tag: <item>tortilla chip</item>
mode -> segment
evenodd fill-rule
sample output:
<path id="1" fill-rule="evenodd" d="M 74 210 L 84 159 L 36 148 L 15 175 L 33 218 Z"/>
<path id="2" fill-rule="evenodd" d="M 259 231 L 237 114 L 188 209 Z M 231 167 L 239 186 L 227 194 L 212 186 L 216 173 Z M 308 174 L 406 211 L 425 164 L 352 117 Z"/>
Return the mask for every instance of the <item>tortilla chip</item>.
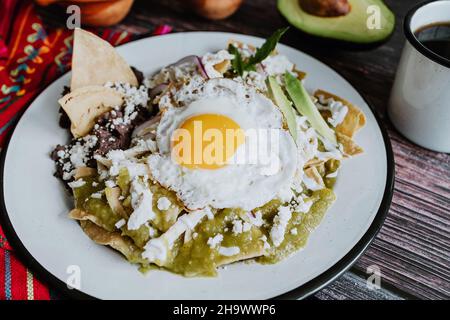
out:
<path id="1" fill-rule="evenodd" d="M 345 135 L 338 132 L 335 134 L 337 135 L 337 139 L 340 144 L 342 144 L 344 153 L 347 156 L 352 156 L 363 153 L 364 151 L 361 147 L 356 144 L 351 138 Z"/>
<path id="2" fill-rule="evenodd" d="M 71 91 L 87 86 L 98 85 L 103 85 L 108 82 L 121 82 L 128 83 L 133 86 L 138 86 L 137 78 L 128 64 L 116 51 L 109 43 L 89 32 L 76 28 L 74 32 L 74 39 L 72 63 Z"/>
<path id="3" fill-rule="evenodd" d="M 300 80 L 300 81 L 306 78 L 307 74 L 308 73 L 302 72 L 304 71 L 299 70 L 294 67 L 294 70 L 293 70 L 297 75 L 298 80 Z"/>
<path id="4" fill-rule="evenodd" d="M 135 263 L 143 263 L 144 261 L 141 257 L 141 253 L 140 249 L 135 246 L 132 241 L 124 237 L 118 232 L 110 232 L 104 229 L 89 221 L 80 221 L 80 225 L 85 234 L 92 240 L 98 244 L 102 245 L 106 245 L 118 251 L 126 257 L 130 262 Z"/>
<path id="5" fill-rule="evenodd" d="M 232 44 L 236 47 L 241 49 L 246 45 L 248 49 L 249 49 L 254 52 L 256 52 L 256 47 L 247 44 L 247 45 L 242 42 L 234 40 L 229 40 L 227 45 Z M 294 66 L 293 73 L 294 71 L 297 75 L 297 77 L 300 81 L 306 78 L 307 74 L 307 73 L 297 69 L 295 65 Z M 279 54 L 278 53 L 278 52 L 275 48 L 271 54 L 271 56 Z M 215 65 L 216 70 L 223 73 L 225 73 L 216 68 L 216 66 Z"/>
<path id="6" fill-rule="evenodd" d="M 252 46 L 254 45 L 246 44 L 245 43 L 238 41 L 229 39 L 227 46 L 228 45 L 233 44 L 235 47 L 241 49 L 245 46 L 247 46 L 248 49 L 254 52 L 256 51 L 256 47 Z"/>
<path id="7" fill-rule="evenodd" d="M 103 225 L 98 217 L 82 210 L 76 208 L 72 210 L 68 213 L 69 218 L 80 221 L 90 221 L 100 227 L 103 228 L 108 229 Z"/>
<path id="8" fill-rule="evenodd" d="M 261 248 L 256 249 L 253 251 L 245 253 L 240 253 L 234 256 L 227 257 L 223 256 L 220 259 L 220 260 L 217 265 L 218 267 L 230 264 L 235 262 L 252 259 L 262 256 L 265 252 L 265 250 L 261 244 Z"/>
<path id="9" fill-rule="evenodd" d="M 307 177 L 314 180 L 318 185 L 325 187 L 325 184 L 316 166 L 312 166 L 303 171 Z"/>
<path id="10" fill-rule="evenodd" d="M 348 112 L 343 122 L 336 127 L 336 132 L 347 136 L 348 137 L 352 138 L 356 132 L 364 126 L 366 122 L 365 116 L 361 110 L 357 107 L 346 100 L 323 90 L 317 90 L 314 94 L 315 97 L 324 96 L 326 99 L 331 98 L 335 100 L 335 101 L 339 101 L 348 107 Z"/>
<path id="11" fill-rule="evenodd" d="M 224 60 L 224 61 L 215 65 L 214 64 L 214 69 L 223 74 L 228 70 L 231 65 L 231 61 L 229 60 Z"/>
<path id="12" fill-rule="evenodd" d="M 307 168 L 316 166 L 321 164 L 325 162 L 324 160 L 321 160 L 317 158 L 314 158 L 310 160 L 304 165 L 305 170 Z"/>
<path id="13" fill-rule="evenodd" d="M 113 212 L 119 215 L 125 219 L 129 218 L 128 214 L 123 207 L 120 201 L 119 202 L 119 198 L 121 195 L 121 190 L 118 186 L 113 188 L 106 188 L 105 190 L 105 194 L 107 201 Z"/>
<path id="14" fill-rule="evenodd" d="M 86 167 L 80 167 L 75 169 L 74 179 L 77 180 L 84 177 L 95 175 L 97 172 L 94 168 Z"/>
<path id="15" fill-rule="evenodd" d="M 76 137 L 82 137 L 89 133 L 95 125 L 95 121 L 97 117 L 117 106 L 121 106 L 123 102 L 123 96 L 118 92 L 112 89 L 101 86 L 88 86 L 73 91 L 67 94 L 58 101 L 61 106 L 67 114 L 71 121 L 71 132 Z"/>

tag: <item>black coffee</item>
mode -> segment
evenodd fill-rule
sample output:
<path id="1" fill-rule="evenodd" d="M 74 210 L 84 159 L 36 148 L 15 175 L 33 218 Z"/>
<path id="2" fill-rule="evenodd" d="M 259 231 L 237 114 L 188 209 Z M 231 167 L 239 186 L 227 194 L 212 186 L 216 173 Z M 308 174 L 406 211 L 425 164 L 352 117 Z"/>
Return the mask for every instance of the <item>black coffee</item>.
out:
<path id="1" fill-rule="evenodd" d="M 419 41 L 426 47 L 435 53 L 449 60 L 450 60 L 450 21 L 445 23 L 438 23 L 429 25 L 422 27 L 415 32 L 415 35 Z"/>

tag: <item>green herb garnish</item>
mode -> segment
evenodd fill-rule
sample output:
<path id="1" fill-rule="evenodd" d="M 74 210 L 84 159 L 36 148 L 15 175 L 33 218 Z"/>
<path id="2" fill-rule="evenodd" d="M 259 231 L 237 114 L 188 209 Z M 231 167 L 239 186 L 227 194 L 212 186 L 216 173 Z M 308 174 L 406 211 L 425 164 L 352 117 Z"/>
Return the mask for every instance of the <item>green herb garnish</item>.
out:
<path id="1" fill-rule="evenodd" d="M 306 90 L 300 80 L 299 80 L 290 73 L 287 70 L 284 76 L 285 87 L 288 93 L 290 99 L 299 113 L 307 118 L 312 127 L 323 137 L 337 146 L 337 142 L 335 132 L 329 127 L 327 123 L 321 115 L 319 111 Z"/>
<path id="2" fill-rule="evenodd" d="M 238 75 L 242 76 L 244 72 L 244 63 L 242 59 L 241 55 L 239 51 L 233 44 L 229 44 L 228 50 L 230 54 L 234 55 L 234 57 L 232 61 L 231 60 L 231 65 L 235 73 L 240 74 Z"/>
<path id="3" fill-rule="evenodd" d="M 255 65 L 262 62 L 265 59 L 272 53 L 282 36 L 290 27 L 280 29 L 276 30 L 269 38 L 267 38 L 263 45 L 256 50 L 255 54 L 250 57 L 247 61 L 243 61 L 238 49 L 232 44 L 229 44 L 228 51 L 235 56 L 231 63 L 234 72 L 242 77 L 245 71 L 255 70 Z"/>

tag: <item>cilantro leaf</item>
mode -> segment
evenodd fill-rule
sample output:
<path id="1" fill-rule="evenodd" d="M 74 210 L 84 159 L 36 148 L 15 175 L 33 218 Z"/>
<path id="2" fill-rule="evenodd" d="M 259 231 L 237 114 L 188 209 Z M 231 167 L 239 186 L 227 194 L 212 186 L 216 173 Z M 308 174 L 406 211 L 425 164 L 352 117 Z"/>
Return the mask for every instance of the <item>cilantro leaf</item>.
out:
<path id="1" fill-rule="evenodd" d="M 234 55 L 234 58 L 231 62 L 232 67 L 234 72 L 242 77 L 245 71 L 256 71 L 255 65 L 261 62 L 265 59 L 272 53 L 283 34 L 290 28 L 288 27 L 276 30 L 264 43 L 261 47 L 257 48 L 255 54 L 250 57 L 247 61 L 244 61 L 237 47 L 229 43 L 228 50 L 230 54 Z"/>
<path id="2" fill-rule="evenodd" d="M 234 55 L 234 57 L 232 61 L 231 60 L 231 65 L 235 73 L 236 73 L 241 76 L 243 76 L 244 70 L 244 63 L 241 56 L 239 51 L 233 44 L 229 44 L 228 50 L 230 54 Z"/>

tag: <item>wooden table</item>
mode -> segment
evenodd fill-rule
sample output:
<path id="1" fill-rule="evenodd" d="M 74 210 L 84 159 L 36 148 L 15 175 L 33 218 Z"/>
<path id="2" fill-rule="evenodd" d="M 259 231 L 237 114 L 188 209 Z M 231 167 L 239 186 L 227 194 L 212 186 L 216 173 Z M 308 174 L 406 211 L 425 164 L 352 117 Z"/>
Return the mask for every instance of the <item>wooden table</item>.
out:
<path id="1" fill-rule="evenodd" d="M 316 299 L 399 299 L 410 298 L 437 299 L 450 298 L 450 155 L 428 151 L 413 144 L 405 139 L 393 128 L 386 115 L 387 102 L 398 62 L 405 40 L 402 29 L 402 20 L 408 9 L 420 1 L 414 0 L 387 0 L 386 2 L 397 15 L 397 24 L 395 34 L 387 43 L 376 49 L 368 51 L 356 51 L 314 43 L 292 27 L 282 42 L 307 53 L 322 61 L 344 75 L 376 109 L 388 129 L 394 150 L 396 167 L 396 183 L 392 206 L 382 229 L 363 257 L 341 278 L 315 295 Z M 243 5 L 235 15 L 223 21 L 211 22 L 186 12 L 171 0 L 137 0 L 130 14 L 118 28 L 141 33 L 148 32 L 149 26 L 162 23 L 174 26 L 174 32 L 198 30 L 228 31 L 266 37 L 276 29 L 288 24 L 276 10 L 276 0 L 245 0 Z M 367 267 L 377 265 L 382 273 L 382 288 L 378 290 L 369 290 L 366 285 Z"/>

